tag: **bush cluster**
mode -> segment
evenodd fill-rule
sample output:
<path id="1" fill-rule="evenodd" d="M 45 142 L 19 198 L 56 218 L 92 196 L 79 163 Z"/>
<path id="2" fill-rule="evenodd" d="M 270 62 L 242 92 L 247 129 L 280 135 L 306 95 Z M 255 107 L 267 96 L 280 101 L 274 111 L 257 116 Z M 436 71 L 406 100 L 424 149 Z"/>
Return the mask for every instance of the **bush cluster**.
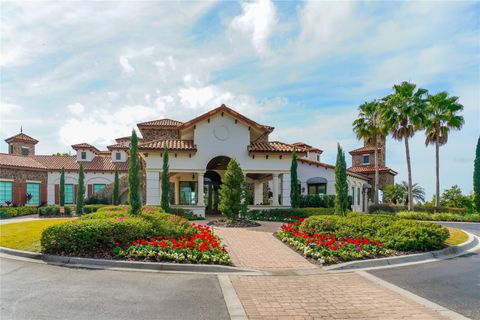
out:
<path id="1" fill-rule="evenodd" d="M 464 214 L 468 211 L 464 208 L 443 207 L 439 207 L 420 205 L 414 205 L 414 212 L 424 212 L 433 214 L 434 213 L 447 213 L 460 214 Z M 384 213 L 386 212 L 393 213 L 406 211 L 408 206 L 402 205 L 380 204 L 376 205 L 373 204 L 368 207 L 368 213 L 375 213 L 380 212 Z"/>
<path id="2" fill-rule="evenodd" d="M 396 217 L 403 219 L 419 220 L 428 221 L 443 221 L 466 222 L 480 222 L 480 214 L 461 215 L 457 214 L 447 213 L 439 213 L 431 214 L 424 212 L 415 212 L 404 211 L 396 213 Z"/>
<path id="3" fill-rule="evenodd" d="M 409 221 L 401 219 L 388 215 L 349 214 L 347 217 L 333 216 L 315 216 L 305 219 L 300 226 L 300 230 L 309 234 L 322 233 L 332 234 L 340 238 L 353 238 L 360 237 L 372 239 L 380 241 L 386 248 L 403 251 L 423 251 L 440 248 L 442 247 L 443 243 L 449 236 L 448 229 L 437 224 L 426 222 Z"/>
<path id="4" fill-rule="evenodd" d="M 28 215 L 37 213 L 37 207 L 28 206 L 24 206 L 22 207 L 0 207 L 0 219 L 4 219 L 12 217 Z"/>
<path id="5" fill-rule="evenodd" d="M 250 210 L 242 217 L 253 220 L 270 221 L 280 221 L 285 222 L 294 221 L 300 218 L 305 218 L 314 215 L 329 215 L 334 214 L 334 208 L 300 208 L 296 209 L 292 208 L 285 209 L 272 209 Z"/>
<path id="6" fill-rule="evenodd" d="M 308 208 L 306 207 L 315 208 L 333 208 L 335 204 L 335 195 L 320 195 L 316 194 L 318 195 L 300 195 L 300 207 L 303 208 Z"/>
<path id="7" fill-rule="evenodd" d="M 40 207 L 38 208 L 38 212 L 39 216 L 45 217 L 48 216 L 55 216 L 53 217 L 61 216 L 60 210 L 61 206 L 50 205 L 52 206 L 48 206 Z M 64 209 L 64 215 L 68 216 L 71 215 L 72 209 L 73 208 L 69 206 L 65 206 Z"/>
<path id="8" fill-rule="evenodd" d="M 198 220 L 202 220 L 205 219 L 201 216 L 195 215 L 191 210 L 183 208 L 174 208 L 170 207 L 165 211 L 168 213 L 176 215 L 184 218 L 191 221 Z"/>

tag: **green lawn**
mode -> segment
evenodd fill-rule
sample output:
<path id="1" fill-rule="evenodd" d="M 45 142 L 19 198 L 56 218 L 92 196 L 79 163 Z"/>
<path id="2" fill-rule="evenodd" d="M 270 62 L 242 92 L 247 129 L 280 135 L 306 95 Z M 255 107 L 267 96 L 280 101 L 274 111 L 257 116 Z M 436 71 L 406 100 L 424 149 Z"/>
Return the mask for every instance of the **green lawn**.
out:
<path id="1" fill-rule="evenodd" d="M 468 240 L 468 236 L 466 233 L 459 229 L 455 228 L 447 227 L 449 231 L 450 235 L 448 239 L 445 242 L 446 244 L 451 245 L 457 245 L 462 243 Z"/>
<path id="2" fill-rule="evenodd" d="M 41 252 L 40 239 L 42 231 L 49 226 L 60 223 L 64 223 L 70 219 L 49 219 L 47 220 L 38 220 L 0 225 L 0 246 L 14 249 L 37 252 Z"/>

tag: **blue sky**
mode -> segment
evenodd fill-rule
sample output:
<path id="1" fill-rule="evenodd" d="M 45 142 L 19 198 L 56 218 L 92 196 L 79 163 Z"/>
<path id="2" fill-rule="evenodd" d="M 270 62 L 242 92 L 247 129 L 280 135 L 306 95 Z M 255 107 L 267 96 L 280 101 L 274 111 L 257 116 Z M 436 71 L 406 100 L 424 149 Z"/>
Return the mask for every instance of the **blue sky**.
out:
<path id="1" fill-rule="evenodd" d="M 466 122 L 462 131 L 452 133 L 448 145 L 441 148 L 442 189 L 457 183 L 464 192 L 471 192 L 474 149 L 480 130 L 480 4 L 476 1 L 443 2 L 274 2 L 263 0 L 252 2 L 77 2 L 27 3 L 1 2 L 1 33 L 0 64 L 1 71 L 0 130 L 2 140 L 18 132 L 19 128 L 41 141 L 37 146 L 39 153 L 68 152 L 72 143 L 89 142 L 101 147 L 112 143 L 115 137 L 127 135 L 137 122 L 165 117 L 186 120 L 224 103 L 262 123 L 276 126 L 271 138 L 287 142 L 305 141 L 324 150 L 322 161 L 333 163 L 337 141 L 347 150 L 360 146 L 351 129 L 359 105 L 365 101 L 380 98 L 389 93 L 393 84 L 409 80 L 434 93 L 444 90 L 461 98 Z M 434 148 L 424 146 L 424 133 L 418 132 L 412 143 L 413 179 L 426 188 L 429 198 L 434 190 Z M 387 164 L 398 172 L 397 181 L 407 180 L 403 143 L 388 139 Z M 6 152 L 6 144 L 1 141 L 0 152 Z"/>

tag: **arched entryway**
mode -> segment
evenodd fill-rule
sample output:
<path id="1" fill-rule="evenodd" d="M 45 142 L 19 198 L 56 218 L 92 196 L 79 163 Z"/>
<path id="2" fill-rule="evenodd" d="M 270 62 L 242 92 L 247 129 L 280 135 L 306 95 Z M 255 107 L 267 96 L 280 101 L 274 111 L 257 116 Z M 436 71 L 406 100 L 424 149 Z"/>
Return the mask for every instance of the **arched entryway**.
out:
<path id="1" fill-rule="evenodd" d="M 224 156 L 217 156 L 209 161 L 206 168 L 207 170 L 204 175 L 204 188 L 205 202 L 206 208 L 205 210 L 206 214 L 220 214 L 220 211 L 218 210 L 219 196 L 219 191 L 221 184 L 221 177 L 226 169 L 229 162 L 231 158 Z"/>

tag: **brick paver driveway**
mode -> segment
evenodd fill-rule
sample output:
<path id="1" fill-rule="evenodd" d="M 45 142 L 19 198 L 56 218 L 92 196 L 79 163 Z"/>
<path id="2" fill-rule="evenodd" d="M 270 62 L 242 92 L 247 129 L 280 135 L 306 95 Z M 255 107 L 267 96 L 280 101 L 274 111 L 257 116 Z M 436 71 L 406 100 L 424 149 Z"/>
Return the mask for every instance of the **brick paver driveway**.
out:
<path id="1" fill-rule="evenodd" d="M 227 246 L 226 249 L 230 255 L 233 264 L 239 267 L 263 270 L 301 269 L 318 268 L 272 235 L 273 230 L 278 230 L 281 224 L 278 223 L 274 225 L 272 223 L 266 224 L 262 223 L 262 227 L 248 228 L 214 228 L 214 232 L 219 235 Z"/>
<path id="2" fill-rule="evenodd" d="M 430 309 L 370 281 L 355 273 L 344 273 L 342 274 L 328 274 L 304 276 L 230 276 L 232 283 L 241 301 L 249 319 L 378 319 L 448 319 Z"/>

